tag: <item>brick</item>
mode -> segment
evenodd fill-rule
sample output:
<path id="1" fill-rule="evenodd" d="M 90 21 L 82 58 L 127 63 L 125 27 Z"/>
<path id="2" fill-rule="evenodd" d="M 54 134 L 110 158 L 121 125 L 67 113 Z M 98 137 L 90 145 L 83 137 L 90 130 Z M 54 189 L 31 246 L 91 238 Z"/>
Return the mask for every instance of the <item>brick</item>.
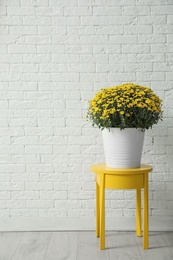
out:
<path id="1" fill-rule="evenodd" d="M 121 7 L 117 6 L 118 7 L 93 7 L 93 15 L 96 16 L 113 16 L 114 14 L 119 15 L 121 15 L 122 11 Z"/>
<path id="2" fill-rule="evenodd" d="M 75 16 L 85 16 L 92 15 L 92 8 L 90 7 L 66 7 L 65 6 L 64 11 L 65 16 L 72 16 L 70 17 Z"/>
<path id="3" fill-rule="evenodd" d="M 168 5 L 161 5 L 157 6 L 151 6 L 151 14 L 153 15 L 157 15 L 164 14 L 162 15 L 167 14 L 172 14 L 173 10 L 173 6 L 171 5 L 172 6 Z"/>
<path id="4" fill-rule="evenodd" d="M 34 7 L 30 7 L 14 6 L 7 6 L 7 14 L 10 15 L 22 16 L 25 15 L 35 15 L 35 9 Z"/>
<path id="5" fill-rule="evenodd" d="M 24 17 L 23 18 L 23 24 L 26 25 L 44 25 L 46 26 L 51 25 L 51 17 L 39 16 L 26 16 Z M 20 18 L 19 16 L 18 18 Z"/>
<path id="6" fill-rule="evenodd" d="M 38 34 L 43 35 L 45 35 L 50 34 L 48 35 L 54 34 L 52 35 L 57 34 L 66 34 L 66 27 L 64 26 L 38 26 Z"/>
<path id="7" fill-rule="evenodd" d="M 48 6 L 48 0 L 34 1 L 36 0 L 21 0 L 21 5 L 24 6 L 33 6 L 31 5 L 37 6 L 41 6 L 39 5 L 44 6 Z"/>

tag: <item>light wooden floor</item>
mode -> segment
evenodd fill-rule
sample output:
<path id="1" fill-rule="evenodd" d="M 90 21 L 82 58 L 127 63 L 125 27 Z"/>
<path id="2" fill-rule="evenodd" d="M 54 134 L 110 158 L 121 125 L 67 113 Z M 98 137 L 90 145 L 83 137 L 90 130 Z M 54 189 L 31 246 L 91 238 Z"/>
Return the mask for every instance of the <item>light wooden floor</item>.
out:
<path id="1" fill-rule="evenodd" d="M 103 251 L 99 250 L 99 239 L 95 237 L 95 232 L 0 232 L 0 260 L 137 260 L 141 259 L 152 260 L 173 260 L 173 232 L 151 232 L 149 237 L 150 249 L 144 251 L 142 245 L 142 238 L 136 237 L 134 232 L 106 232 L 106 243 L 107 249 Z"/>

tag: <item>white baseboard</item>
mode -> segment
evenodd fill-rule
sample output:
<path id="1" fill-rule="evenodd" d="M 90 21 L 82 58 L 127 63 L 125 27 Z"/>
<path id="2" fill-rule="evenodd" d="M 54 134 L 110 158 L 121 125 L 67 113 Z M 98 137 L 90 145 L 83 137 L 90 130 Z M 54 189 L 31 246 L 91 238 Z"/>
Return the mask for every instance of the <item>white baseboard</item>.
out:
<path id="1" fill-rule="evenodd" d="M 0 231 L 72 231 L 76 230 L 80 231 L 87 230 L 95 230 L 95 217 L 87 217 L 65 218 L 56 218 L 0 218 Z M 106 230 L 125 231 L 133 231 L 136 229 L 135 224 L 135 217 L 106 217 Z M 149 231 L 173 231 L 173 217 L 150 217 L 149 222 Z"/>

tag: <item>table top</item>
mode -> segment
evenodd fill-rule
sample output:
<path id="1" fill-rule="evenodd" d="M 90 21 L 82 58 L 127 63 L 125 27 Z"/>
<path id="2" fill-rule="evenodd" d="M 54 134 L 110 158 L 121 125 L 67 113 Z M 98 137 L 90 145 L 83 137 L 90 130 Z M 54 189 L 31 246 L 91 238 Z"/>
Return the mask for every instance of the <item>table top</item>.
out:
<path id="1" fill-rule="evenodd" d="M 152 166 L 145 164 L 140 164 L 142 165 L 138 168 L 111 168 L 107 167 L 105 163 L 99 163 L 101 164 L 96 164 L 91 166 L 90 169 L 92 172 L 106 174 L 124 174 L 139 174 L 148 173 L 152 171 Z"/>

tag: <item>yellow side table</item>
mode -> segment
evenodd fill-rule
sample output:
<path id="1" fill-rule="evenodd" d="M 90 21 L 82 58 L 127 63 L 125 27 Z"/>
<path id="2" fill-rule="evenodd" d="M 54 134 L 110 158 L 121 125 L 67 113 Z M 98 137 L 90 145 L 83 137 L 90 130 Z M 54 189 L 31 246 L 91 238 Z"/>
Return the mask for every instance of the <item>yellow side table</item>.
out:
<path id="1" fill-rule="evenodd" d="M 107 167 L 105 164 L 97 164 L 90 167 L 91 171 L 96 173 L 96 236 L 100 238 L 100 249 L 105 249 L 105 188 L 112 189 L 136 189 L 136 236 L 142 236 L 141 227 L 141 189 L 144 188 L 144 216 L 143 245 L 144 249 L 148 249 L 148 173 L 152 171 L 152 167 L 149 165 L 142 164 L 140 168 L 124 168 L 116 169 Z"/>

